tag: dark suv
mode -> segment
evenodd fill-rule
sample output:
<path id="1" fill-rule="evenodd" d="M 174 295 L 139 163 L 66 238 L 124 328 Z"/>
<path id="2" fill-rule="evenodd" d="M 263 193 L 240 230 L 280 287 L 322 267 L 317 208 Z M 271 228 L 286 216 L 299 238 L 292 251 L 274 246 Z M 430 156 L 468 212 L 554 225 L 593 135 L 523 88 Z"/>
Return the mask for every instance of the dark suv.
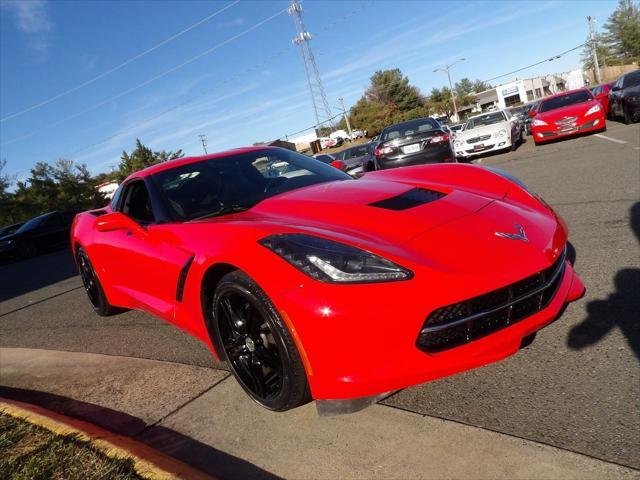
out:
<path id="1" fill-rule="evenodd" d="M 450 138 L 437 121 L 431 118 L 421 118 L 385 127 L 380 135 L 378 144 L 374 152 L 374 166 L 376 170 L 431 163 L 455 162 L 455 156 L 452 150 Z"/>

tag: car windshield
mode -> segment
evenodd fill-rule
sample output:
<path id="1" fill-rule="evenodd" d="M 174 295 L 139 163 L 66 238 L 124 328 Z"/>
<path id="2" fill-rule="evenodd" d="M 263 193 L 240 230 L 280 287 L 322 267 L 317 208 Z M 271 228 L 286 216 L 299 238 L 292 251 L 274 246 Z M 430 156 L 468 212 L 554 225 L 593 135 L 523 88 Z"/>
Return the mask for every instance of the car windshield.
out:
<path id="1" fill-rule="evenodd" d="M 15 233 L 20 233 L 32 230 L 40 226 L 44 220 L 50 214 L 46 214 L 38 217 L 33 218 L 24 223 L 21 227 L 16 230 Z"/>
<path id="2" fill-rule="evenodd" d="M 542 102 L 539 108 L 539 112 L 545 112 L 581 103 L 587 102 L 593 99 L 592 95 L 587 90 L 583 90 L 547 99 Z"/>
<path id="3" fill-rule="evenodd" d="M 623 88 L 627 88 L 635 86 L 640 85 L 640 70 L 636 71 L 626 75 L 623 82 Z"/>
<path id="4" fill-rule="evenodd" d="M 484 126 L 490 125 L 498 123 L 505 121 L 505 117 L 503 112 L 493 112 L 489 113 L 475 117 L 469 119 L 464 129 L 464 130 L 468 130 L 479 127 Z"/>
<path id="5" fill-rule="evenodd" d="M 153 174 L 152 178 L 172 215 L 177 221 L 185 221 L 215 216 L 245 210 L 265 199 L 284 192 L 320 183 L 338 180 L 349 180 L 350 176 L 333 167 L 301 154 L 285 149 L 273 148 L 232 155 L 196 162 Z"/>
<path id="6" fill-rule="evenodd" d="M 449 128 L 453 131 L 461 131 L 463 126 L 462 124 L 457 124 L 459 125 L 454 125 Z"/>
<path id="7" fill-rule="evenodd" d="M 412 135 L 425 133 L 439 128 L 438 124 L 435 120 L 428 118 L 419 119 L 388 127 L 381 133 L 380 141 L 383 142 L 399 138 L 403 138 Z"/>

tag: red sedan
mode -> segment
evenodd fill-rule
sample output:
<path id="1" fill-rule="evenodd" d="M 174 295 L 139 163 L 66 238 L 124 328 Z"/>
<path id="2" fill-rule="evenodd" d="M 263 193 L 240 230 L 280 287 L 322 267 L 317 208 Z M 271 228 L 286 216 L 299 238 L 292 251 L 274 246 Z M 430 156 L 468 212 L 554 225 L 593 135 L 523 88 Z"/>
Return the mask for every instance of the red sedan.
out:
<path id="1" fill-rule="evenodd" d="M 454 164 L 408 167 L 370 173 L 358 181 L 322 162 L 285 149 L 260 147 L 165 162 L 134 174 L 122 183 L 109 206 L 77 215 L 72 230 L 72 247 L 88 297 L 98 315 L 111 315 L 130 308 L 148 311 L 201 339 L 219 359 L 227 360 L 237 380 L 251 397 L 266 408 L 282 412 L 315 398 L 320 411 L 351 411 L 389 392 L 484 365 L 516 353 L 525 338 L 556 319 L 565 304 L 582 296 L 585 287 L 566 258 L 567 225 L 542 199 L 506 172 L 470 165 Z"/>
<path id="2" fill-rule="evenodd" d="M 534 116 L 531 126 L 532 135 L 536 144 L 542 143 L 564 137 L 589 132 L 606 130 L 605 111 L 600 103 L 588 89 L 578 89 L 551 96 L 542 100 L 538 108 L 530 113 Z"/>
<path id="3" fill-rule="evenodd" d="M 610 119 L 610 108 L 609 93 L 616 82 L 614 81 L 608 83 L 602 84 L 597 86 L 592 89 L 592 93 L 596 99 L 600 102 L 604 110 L 605 116 Z"/>

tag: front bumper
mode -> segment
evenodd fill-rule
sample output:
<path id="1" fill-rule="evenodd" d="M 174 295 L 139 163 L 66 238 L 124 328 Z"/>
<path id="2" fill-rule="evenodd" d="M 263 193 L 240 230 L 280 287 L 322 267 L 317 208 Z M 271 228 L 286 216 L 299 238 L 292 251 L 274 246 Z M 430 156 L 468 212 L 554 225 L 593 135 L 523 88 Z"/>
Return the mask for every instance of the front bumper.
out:
<path id="1" fill-rule="evenodd" d="M 450 302 L 442 298 L 447 295 L 425 295 L 425 291 L 433 290 L 432 278 L 426 282 L 417 275 L 413 280 L 385 284 L 316 286 L 311 282 L 278 294 L 274 292 L 274 301 L 283 318 L 293 332 L 307 371 L 313 397 L 317 400 L 346 400 L 375 396 L 458 373 L 503 359 L 517 352 L 524 338 L 553 321 L 561 311 L 565 304 L 582 296 L 584 286 L 567 261 L 554 295 L 542 310 L 507 327 L 462 345 L 434 353 L 423 351 L 415 344 L 429 312 Z M 487 291 L 505 279 L 505 275 L 498 275 L 482 284 L 469 285 L 479 293 Z M 450 292 L 448 281 L 443 279 L 441 290 Z M 476 295 L 469 293 L 468 298 Z"/>
<path id="2" fill-rule="evenodd" d="M 588 132 L 599 131 L 605 128 L 606 124 L 604 115 L 599 115 L 585 121 L 581 119 L 568 125 L 560 125 L 552 124 L 532 127 L 532 134 L 536 143 L 541 143 L 559 138 L 566 137 Z"/>
<path id="3" fill-rule="evenodd" d="M 484 142 L 480 142 L 483 148 L 477 148 L 477 144 L 469 144 L 463 140 L 464 144 L 461 146 L 454 146 L 456 157 L 461 158 L 467 158 L 480 155 L 494 151 L 498 151 L 512 147 L 512 140 L 508 137 L 503 137 L 501 138 L 492 138 Z"/>

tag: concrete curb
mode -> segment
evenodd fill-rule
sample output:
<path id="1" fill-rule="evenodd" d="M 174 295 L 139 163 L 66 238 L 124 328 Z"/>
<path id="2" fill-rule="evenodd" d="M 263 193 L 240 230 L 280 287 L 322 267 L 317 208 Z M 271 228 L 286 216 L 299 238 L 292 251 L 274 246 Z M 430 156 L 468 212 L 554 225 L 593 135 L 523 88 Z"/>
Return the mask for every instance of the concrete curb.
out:
<path id="1" fill-rule="evenodd" d="M 30 423 L 60 435 L 74 435 L 81 440 L 85 441 L 111 458 L 124 459 L 132 459 L 137 474 L 148 480 L 169 480 L 178 479 L 201 480 L 214 480 L 214 477 L 209 476 L 181 462 L 130 438 L 115 434 L 89 423 L 64 416 L 37 406 L 21 402 L 0 398 L 0 412 L 26 421 Z"/>

